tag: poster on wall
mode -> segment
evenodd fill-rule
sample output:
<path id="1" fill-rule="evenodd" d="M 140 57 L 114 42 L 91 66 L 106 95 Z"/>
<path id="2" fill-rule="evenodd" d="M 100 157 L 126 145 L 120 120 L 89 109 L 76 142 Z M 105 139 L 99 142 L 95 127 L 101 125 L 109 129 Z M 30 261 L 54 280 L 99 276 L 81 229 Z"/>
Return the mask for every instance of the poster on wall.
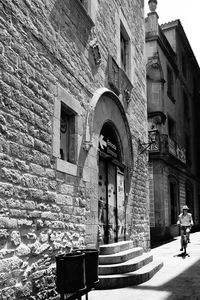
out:
<path id="1" fill-rule="evenodd" d="M 98 185 L 99 185 L 98 193 L 99 197 L 98 204 L 98 216 L 99 232 L 100 244 L 103 244 L 107 242 L 106 238 L 107 236 L 106 232 L 107 222 L 107 218 L 106 199 L 106 193 L 107 189 L 106 182 L 106 164 L 102 161 L 100 161 L 99 164 L 99 181 Z"/>
<path id="2" fill-rule="evenodd" d="M 118 168 L 117 170 L 117 202 L 118 220 L 118 240 L 124 240 L 125 226 L 125 198 L 124 179 L 124 175 Z"/>
<path id="3" fill-rule="evenodd" d="M 115 178 L 116 174 L 115 167 L 113 164 L 108 164 L 108 237 L 109 243 L 116 242 L 116 236 L 117 232 L 116 223 L 116 182 Z"/>

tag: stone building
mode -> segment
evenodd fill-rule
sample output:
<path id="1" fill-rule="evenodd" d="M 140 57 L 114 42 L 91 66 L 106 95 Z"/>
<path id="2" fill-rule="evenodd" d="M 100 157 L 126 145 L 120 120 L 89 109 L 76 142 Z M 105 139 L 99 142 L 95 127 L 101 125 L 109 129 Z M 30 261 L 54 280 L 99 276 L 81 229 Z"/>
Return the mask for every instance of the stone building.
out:
<path id="1" fill-rule="evenodd" d="M 150 211 L 151 235 L 152 243 L 168 239 L 174 236 L 178 235 L 177 218 L 184 204 L 188 205 L 193 216 L 195 225 L 198 228 L 200 220 L 200 168 L 199 157 L 200 145 L 199 140 L 200 136 L 197 128 L 199 128 L 200 95 L 199 91 L 200 71 L 199 67 L 180 21 L 176 20 L 162 25 L 158 25 L 158 16 L 156 10 L 156 1 L 150 1 L 150 7 L 151 11 L 146 18 L 146 47 L 147 69 L 147 90 L 149 138 L 155 141 L 150 148 L 149 159 L 150 199 Z"/>
<path id="2" fill-rule="evenodd" d="M 0 298 L 5 300 L 10 299 L 52 299 L 56 298 L 54 278 L 55 260 L 56 255 L 78 247 L 96 247 L 100 244 L 132 239 L 135 245 L 148 249 L 150 244 L 147 168 L 147 155 L 138 151 L 138 140 L 142 144 L 146 142 L 147 136 L 146 69 L 144 53 L 145 35 L 142 0 L 102 1 L 92 0 L 0 0 L 0 146 Z"/>

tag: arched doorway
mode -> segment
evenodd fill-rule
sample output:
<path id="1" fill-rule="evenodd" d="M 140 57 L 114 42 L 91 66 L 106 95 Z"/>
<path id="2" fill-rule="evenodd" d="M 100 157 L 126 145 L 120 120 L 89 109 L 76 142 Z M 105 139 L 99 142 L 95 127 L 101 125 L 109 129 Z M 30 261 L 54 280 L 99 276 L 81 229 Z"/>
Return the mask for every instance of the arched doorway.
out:
<path id="1" fill-rule="evenodd" d="M 101 243 L 110 243 L 119 241 L 124 240 L 125 230 L 125 197 L 124 176 L 124 172 L 125 166 L 122 164 L 121 159 L 122 156 L 120 143 L 119 136 L 115 127 L 113 123 L 107 121 L 103 126 L 100 133 L 99 140 L 99 176 L 98 205 L 98 212 L 99 228 L 101 236 Z"/>
<path id="2" fill-rule="evenodd" d="M 92 143 L 93 147 L 91 150 L 92 158 L 97 157 L 97 173 L 98 179 L 97 186 L 98 190 L 97 199 L 98 214 L 96 219 L 98 224 L 98 244 L 110 243 L 125 240 L 125 236 L 129 233 L 125 230 L 130 226 L 131 221 L 126 218 L 129 212 L 130 207 L 128 204 L 128 195 L 130 190 L 131 176 L 131 171 L 133 167 L 133 158 L 132 139 L 128 120 L 123 106 L 118 97 L 112 92 L 104 87 L 95 92 L 91 104 L 91 110 L 88 116 L 88 124 L 90 121 L 92 125 L 88 131 L 88 137 L 92 135 Z"/>

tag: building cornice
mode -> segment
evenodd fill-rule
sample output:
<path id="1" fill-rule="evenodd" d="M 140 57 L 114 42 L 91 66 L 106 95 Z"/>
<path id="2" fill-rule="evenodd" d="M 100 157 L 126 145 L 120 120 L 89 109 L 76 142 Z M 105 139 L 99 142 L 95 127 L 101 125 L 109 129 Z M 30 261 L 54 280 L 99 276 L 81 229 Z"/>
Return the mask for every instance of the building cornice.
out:
<path id="1" fill-rule="evenodd" d="M 189 54 L 190 63 L 192 64 L 195 69 L 196 73 L 197 71 L 198 76 L 200 76 L 200 70 L 199 65 L 197 61 L 193 51 L 187 37 L 183 27 L 180 20 L 179 19 L 174 21 L 173 21 L 163 24 L 160 25 L 161 29 L 163 32 L 168 31 L 173 29 L 177 30 L 176 31 L 179 35 L 186 49 L 186 50 Z"/>

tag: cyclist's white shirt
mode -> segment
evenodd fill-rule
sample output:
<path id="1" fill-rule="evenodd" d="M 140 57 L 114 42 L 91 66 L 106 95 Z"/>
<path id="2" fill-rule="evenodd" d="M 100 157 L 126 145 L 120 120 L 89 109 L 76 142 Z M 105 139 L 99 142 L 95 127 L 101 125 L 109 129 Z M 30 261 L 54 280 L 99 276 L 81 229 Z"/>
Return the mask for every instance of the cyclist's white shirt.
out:
<path id="1" fill-rule="evenodd" d="M 182 212 L 179 216 L 179 218 L 177 224 L 179 224 L 183 226 L 188 226 L 193 225 L 192 214 L 190 213 L 188 213 L 185 215 L 184 216 Z"/>

